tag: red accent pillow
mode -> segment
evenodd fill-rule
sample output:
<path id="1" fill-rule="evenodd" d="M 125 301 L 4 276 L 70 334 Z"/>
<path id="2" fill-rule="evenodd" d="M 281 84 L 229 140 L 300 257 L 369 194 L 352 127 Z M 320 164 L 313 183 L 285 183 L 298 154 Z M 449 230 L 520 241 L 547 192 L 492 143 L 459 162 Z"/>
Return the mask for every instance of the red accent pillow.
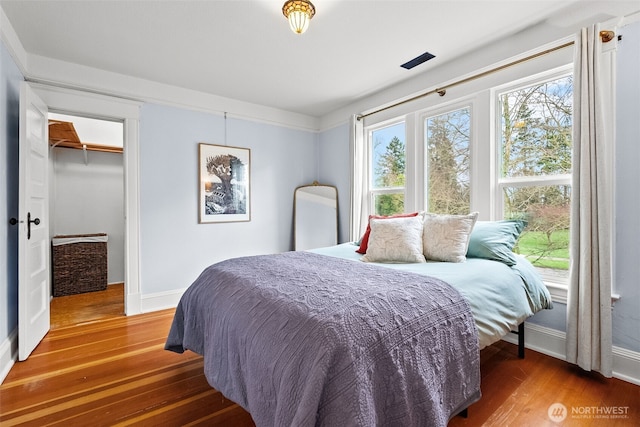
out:
<path id="1" fill-rule="evenodd" d="M 368 224 L 365 232 L 361 240 L 360 248 L 355 251 L 361 254 L 366 254 L 368 246 L 369 237 L 371 229 L 369 224 Z M 413 213 L 397 214 L 396 215 L 386 216 L 369 215 L 369 221 L 372 219 L 382 219 L 395 218 L 410 217 L 414 217 L 418 215 L 418 211 Z"/>

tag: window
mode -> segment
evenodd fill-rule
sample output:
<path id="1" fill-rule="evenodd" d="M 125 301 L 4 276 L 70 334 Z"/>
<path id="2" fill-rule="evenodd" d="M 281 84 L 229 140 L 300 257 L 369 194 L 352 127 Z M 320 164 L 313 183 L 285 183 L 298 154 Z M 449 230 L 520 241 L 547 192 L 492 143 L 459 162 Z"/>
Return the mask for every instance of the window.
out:
<path id="1" fill-rule="evenodd" d="M 497 98 L 500 123 L 498 138 L 499 171 L 498 188 L 504 218 L 518 218 L 526 220 L 528 224 L 514 250 L 526 256 L 539 270 L 547 282 L 566 283 L 569 269 L 569 230 L 571 187 L 572 115 L 573 88 L 571 75 L 565 75 L 499 92 Z"/>
<path id="2" fill-rule="evenodd" d="M 480 220 L 524 219 L 528 224 L 514 250 L 528 258 L 539 271 L 557 302 L 565 299 L 569 273 L 569 232 L 570 224 L 573 87 L 572 65 L 573 51 L 566 49 L 506 68 L 459 85 L 444 96 L 419 98 L 368 115 L 362 123 L 367 163 L 362 163 L 362 169 L 368 169 L 357 179 L 366 181 L 356 222 L 361 228 L 369 214 L 387 215 L 404 212 L 425 211 L 442 214 L 466 214 L 478 210 Z"/>
<path id="3" fill-rule="evenodd" d="M 470 127 L 471 111 L 468 107 L 429 117 L 424 120 L 425 166 L 427 210 L 434 213 L 449 214 L 468 214 L 470 210 L 470 177 L 469 173 L 470 151 Z"/>
<path id="4" fill-rule="evenodd" d="M 369 140 L 371 145 L 371 161 L 370 202 L 372 206 L 371 212 L 377 215 L 390 215 L 404 212 L 406 169 L 405 129 L 405 123 L 401 122 L 371 131 Z"/>

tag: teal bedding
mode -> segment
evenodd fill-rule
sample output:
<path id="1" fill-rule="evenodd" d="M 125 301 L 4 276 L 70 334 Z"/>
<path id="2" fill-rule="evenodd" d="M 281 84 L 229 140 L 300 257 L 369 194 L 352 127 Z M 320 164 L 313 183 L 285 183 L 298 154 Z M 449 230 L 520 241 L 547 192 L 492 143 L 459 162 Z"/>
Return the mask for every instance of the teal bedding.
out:
<path id="1" fill-rule="evenodd" d="M 526 319 L 542 309 L 551 309 L 552 305 L 550 294 L 532 264 L 522 256 L 516 254 L 516 265 L 509 266 L 501 262 L 477 258 L 469 258 L 463 263 L 434 262 L 407 264 L 392 264 L 374 263 L 385 267 L 439 278 L 456 288 L 469 303 L 478 330 L 480 350 L 485 347 L 499 340 Z M 346 243 L 335 246 L 315 249 L 310 252 L 361 262 L 362 255 L 355 252 L 358 247 L 351 243 Z"/>

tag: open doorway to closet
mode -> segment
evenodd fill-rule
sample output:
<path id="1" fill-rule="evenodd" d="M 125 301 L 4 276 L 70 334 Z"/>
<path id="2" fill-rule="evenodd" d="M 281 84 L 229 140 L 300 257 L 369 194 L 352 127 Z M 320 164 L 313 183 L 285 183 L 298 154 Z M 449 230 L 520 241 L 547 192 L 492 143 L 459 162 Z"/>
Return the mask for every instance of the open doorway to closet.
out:
<path id="1" fill-rule="evenodd" d="M 50 226 L 52 242 L 52 282 L 51 325 L 52 329 L 124 315 L 125 244 L 124 183 L 123 144 L 124 136 L 123 122 L 49 112 L 50 167 Z"/>

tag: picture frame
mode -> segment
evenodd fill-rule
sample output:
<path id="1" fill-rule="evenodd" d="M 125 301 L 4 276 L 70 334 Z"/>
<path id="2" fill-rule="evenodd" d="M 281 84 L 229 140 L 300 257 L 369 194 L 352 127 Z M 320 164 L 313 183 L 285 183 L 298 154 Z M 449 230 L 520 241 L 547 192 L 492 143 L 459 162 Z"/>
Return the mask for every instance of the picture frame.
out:
<path id="1" fill-rule="evenodd" d="M 250 193 L 250 149 L 246 148 L 226 146 L 203 143 L 199 143 L 199 223 L 212 223 L 227 222 L 250 221 L 251 198 Z"/>

